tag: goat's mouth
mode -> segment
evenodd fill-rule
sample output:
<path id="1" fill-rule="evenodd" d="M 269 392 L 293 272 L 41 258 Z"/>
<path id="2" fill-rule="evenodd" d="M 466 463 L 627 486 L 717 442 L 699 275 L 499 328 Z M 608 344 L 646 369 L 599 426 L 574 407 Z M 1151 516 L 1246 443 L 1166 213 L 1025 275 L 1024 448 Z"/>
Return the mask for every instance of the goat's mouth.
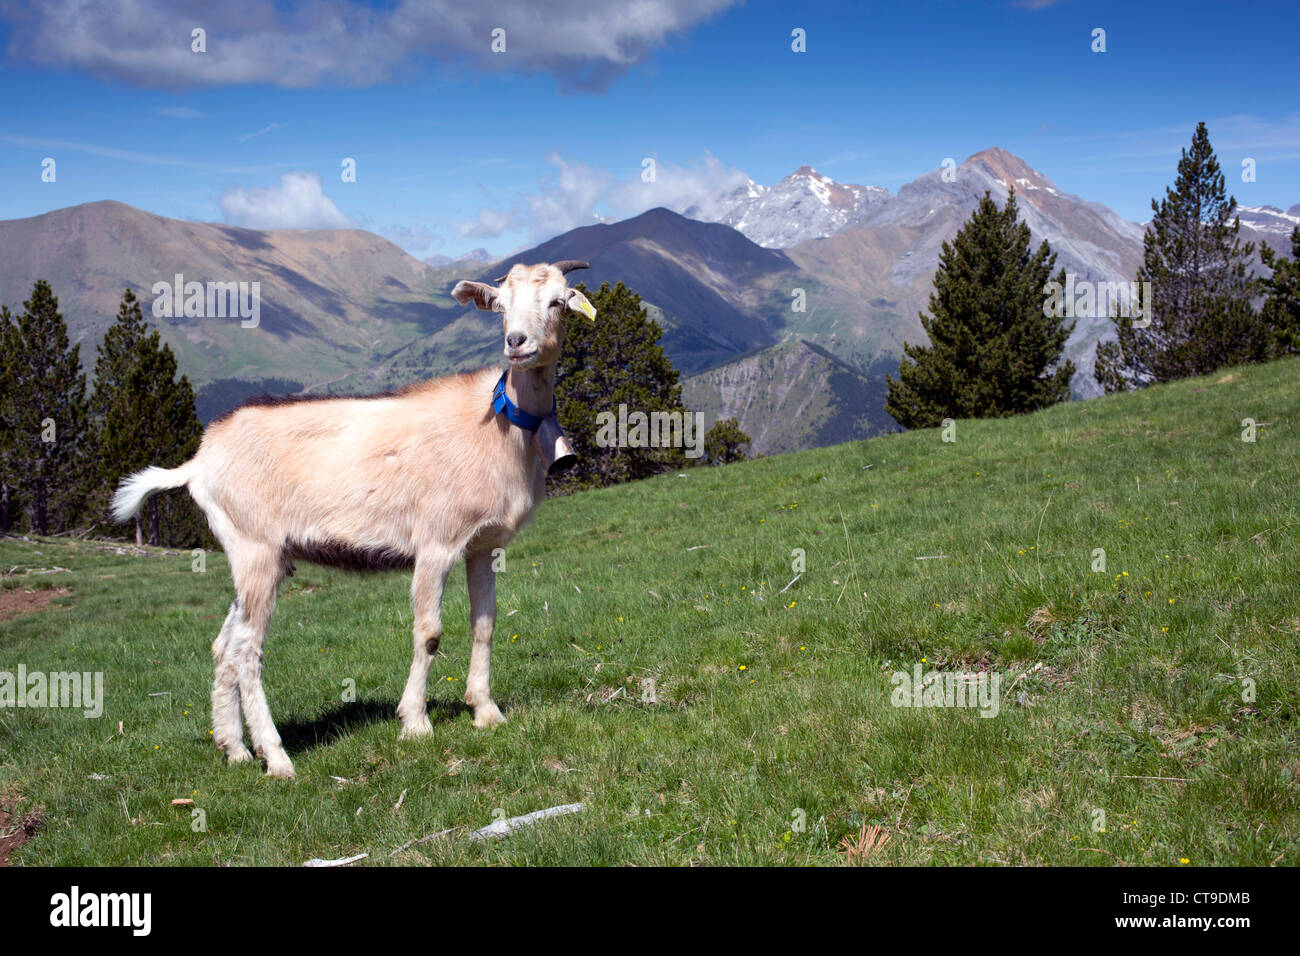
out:
<path id="1" fill-rule="evenodd" d="M 520 367 L 529 367 L 534 364 L 539 354 L 539 350 L 534 349 L 530 351 L 526 351 L 506 350 L 506 356 L 508 360 L 512 365 Z"/>

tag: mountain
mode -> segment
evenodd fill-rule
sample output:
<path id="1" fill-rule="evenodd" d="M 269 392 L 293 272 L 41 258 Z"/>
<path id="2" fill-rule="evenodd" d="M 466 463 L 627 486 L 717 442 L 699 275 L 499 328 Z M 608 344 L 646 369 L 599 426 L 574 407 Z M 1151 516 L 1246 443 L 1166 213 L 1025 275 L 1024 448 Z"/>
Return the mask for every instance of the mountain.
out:
<path id="1" fill-rule="evenodd" d="M 103 201 L 62 209 L 31 218 L 0 222 L 0 301 L 18 310 L 38 278 L 50 281 L 85 367 L 93 367 L 96 345 L 113 320 L 124 288 L 132 288 L 178 358 L 179 367 L 197 385 L 238 380 L 286 379 L 317 389 L 368 390 L 372 382 L 387 379 L 410 345 L 418 341 L 435 357 L 420 371 L 424 374 L 490 362 L 497 332 L 495 321 L 462 310 L 447 294 L 448 277 L 379 237 L 361 230 L 263 231 L 165 218 L 117 202 Z M 260 316 L 257 328 L 242 328 L 240 318 L 152 318 L 155 282 L 173 283 L 179 273 L 187 282 L 259 282 Z"/>
<path id="2" fill-rule="evenodd" d="M 421 261 L 435 267 L 441 267 L 453 264 L 468 263 L 486 264 L 496 261 L 495 257 L 484 248 L 479 247 L 455 257 L 450 257 L 438 254 L 427 257 Z"/>
<path id="3" fill-rule="evenodd" d="M 785 248 L 806 240 L 829 236 L 861 220 L 890 198 L 889 192 L 881 187 L 840 184 L 807 166 L 803 166 L 774 186 L 766 187 L 752 181 L 705 205 L 697 203 L 683 213 L 690 218 L 722 223 L 740 232 L 757 244 L 769 248 Z"/>
<path id="4" fill-rule="evenodd" d="M 1033 246 L 1046 239 L 1058 256 L 1056 265 L 1080 279 L 1095 282 L 1131 282 L 1142 259 L 1142 226 L 1128 222 L 1104 206 L 1060 191 L 1053 182 L 1014 155 L 996 148 L 977 153 L 948 173 L 936 169 L 901 187 L 897 195 L 873 208 L 866 218 L 826 239 L 806 241 L 784 251 L 796 265 L 832 286 L 847 290 L 880 316 L 892 316 L 907 341 L 923 341 L 917 313 L 928 308 L 928 298 L 942 243 L 951 239 L 970 216 L 987 190 L 1001 206 L 1014 187 L 1022 219 L 1030 226 Z M 1108 318 L 1079 318 L 1065 353 L 1079 368 L 1072 385 L 1077 394 L 1087 396 L 1100 393 L 1092 376 L 1095 344 L 1113 328 Z M 844 352 L 822 341 L 843 358 Z"/>
<path id="5" fill-rule="evenodd" d="M 687 410 L 704 412 L 706 427 L 723 418 L 737 417 L 743 431 L 750 436 L 754 451 L 768 455 L 862 439 L 899 428 L 883 410 L 886 371 L 895 372 L 898 364 L 887 362 L 865 373 L 811 342 L 796 339 L 759 351 L 683 380 L 682 399 Z"/>
<path id="6" fill-rule="evenodd" d="M 513 263 L 587 259 L 592 269 L 570 277 L 591 287 L 622 281 L 639 294 L 664 330 L 663 346 L 681 372 L 693 406 L 717 416 L 738 416 L 761 450 L 773 451 L 857 437 L 892 426 L 883 412 L 883 372 L 895 368 L 904 343 L 925 341 L 917 313 L 926 308 L 941 245 L 967 220 L 986 189 L 1001 203 L 1013 186 L 1035 244 L 1046 238 L 1058 254 L 1058 264 L 1081 280 L 1130 282 L 1141 262 L 1143 229 L 1102 206 L 1070 195 L 1011 153 L 993 148 L 974 155 L 951 171 L 932 170 L 890 195 L 881 189 L 837 185 L 804 167 L 770 190 L 751 184 L 736 194 L 736 223 L 765 239 L 781 231 L 756 232 L 766 216 L 793 215 L 791 236 L 808 225 L 834 234 L 801 240 L 784 249 L 768 248 L 723 222 L 703 222 L 658 208 L 621 222 L 580 227 L 493 265 L 483 265 L 481 251 L 436 266 L 416 260 L 391 243 L 361 230 L 263 231 L 169 219 L 108 200 L 0 223 L 0 301 L 18 310 L 39 277 L 50 281 L 87 367 L 128 285 L 151 311 L 154 284 L 182 274 L 187 282 L 260 282 L 261 317 L 257 328 L 242 328 L 238 318 L 156 318 L 209 417 L 257 391 L 366 392 L 500 360 L 498 318 L 458 306 L 448 293 L 456 278 L 496 279 Z M 1300 209 L 1242 207 L 1243 238 L 1268 241 L 1289 254 L 1289 230 Z M 1109 319 L 1080 319 L 1066 351 L 1080 368 L 1073 385 L 1078 395 L 1096 394 L 1091 374 L 1094 343 L 1111 330 Z"/>
<path id="7" fill-rule="evenodd" d="M 1272 205 L 1253 207 L 1238 205 L 1234 212 L 1244 228 L 1249 228 L 1262 236 L 1281 237 L 1288 240 L 1293 229 L 1300 224 L 1300 204 L 1295 204 L 1286 212 Z"/>
<path id="8" fill-rule="evenodd" d="M 748 351 L 777 343 L 790 302 L 790 285 L 797 285 L 798 271 L 784 253 L 760 247 L 735 230 L 721 224 L 701 223 L 659 207 L 627 220 L 577 228 L 483 270 L 479 276 L 487 281 L 501 276 L 516 262 L 530 263 L 577 259 L 588 260 L 591 269 L 571 274 L 571 280 L 595 288 L 607 280 L 612 285 L 620 281 L 642 296 L 665 331 L 662 343 L 679 369 L 689 373 L 709 368 Z"/>

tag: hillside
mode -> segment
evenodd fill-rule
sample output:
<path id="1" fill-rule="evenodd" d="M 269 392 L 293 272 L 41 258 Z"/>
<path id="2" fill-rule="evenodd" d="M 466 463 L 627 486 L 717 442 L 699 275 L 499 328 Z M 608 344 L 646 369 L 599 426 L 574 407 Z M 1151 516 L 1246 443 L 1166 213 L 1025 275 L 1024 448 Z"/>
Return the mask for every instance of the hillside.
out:
<path id="1" fill-rule="evenodd" d="M 866 374 L 806 340 L 793 340 L 749 355 L 683 380 L 683 403 L 689 410 L 705 412 L 707 426 L 722 418 L 737 417 L 756 452 L 767 455 L 864 439 L 899 427 L 883 410 L 886 371 L 895 372 L 895 363 Z"/>
<path id="2" fill-rule="evenodd" d="M 390 242 L 362 230 L 264 231 L 170 219 L 106 200 L 58 210 L 37 217 L 0 222 L 0 301 L 18 310 L 38 277 L 50 280 L 75 343 L 80 341 L 83 363 L 93 366 L 94 349 L 115 316 L 124 288 L 131 287 L 150 312 L 154 282 L 172 282 L 178 273 L 188 282 L 260 282 L 260 321 L 257 328 L 243 328 L 238 318 L 165 318 L 157 320 L 163 337 L 176 353 L 181 370 L 199 385 L 218 379 L 293 379 L 320 388 L 330 382 L 359 392 L 407 346 L 418 340 L 436 357 L 431 373 L 483 362 L 495 337 L 495 322 L 467 314 L 446 295 L 444 274 L 412 258 Z"/>
<path id="3" fill-rule="evenodd" d="M 955 443 L 928 429 L 720 468 L 702 468 L 544 503 L 534 524 L 509 546 L 500 579 L 493 690 L 510 722 L 489 734 L 474 729 L 461 701 L 469 653 L 464 576 L 453 574 L 430 691 L 433 738 L 400 742 L 393 712 L 410 664 L 409 574 L 354 577 L 302 564 L 283 588 L 265 657 L 268 702 L 301 777 L 291 784 L 262 778 L 258 766 L 223 767 L 208 735 L 211 645 L 232 594 L 223 556 L 211 554 L 201 575 L 185 555 L 66 540 L 0 539 L 1 604 L 33 611 L 0 624 L 0 664 L 105 673 L 103 717 L 52 708 L 6 710 L 0 720 L 0 792 L 10 792 L 16 818 L 39 807 L 43 828 L 14 855 L 18 865 L 284 865 L 369 853 L 360 864 L 620 865 L 841 864 L 840 840 L 877 824 L 891 837 L 868 862 L 882 865 L 1259 866 L 1300 864 L 1300 793 L 1295 745 L 1300 711 L 1300 620 L 1295 603 L 1300 435 L 1300 361 L 1286 360 L 1008 419 L 958 422 Z M 999 675 L 996 715 L 955 707 L 895 707 L 896 674 L 915 670 Z M 421 836 L 580 800 L 586 809 L 495 841 L 469 842 L 461 830 L 412 846 Z M 196 834 L 180 797 L 207 813 L 208 831 Z M 28 590 L 62 588 L 44 611 Z M 1242 441 L 1243 417 L 1260 423 L 1255 442 Z"/>

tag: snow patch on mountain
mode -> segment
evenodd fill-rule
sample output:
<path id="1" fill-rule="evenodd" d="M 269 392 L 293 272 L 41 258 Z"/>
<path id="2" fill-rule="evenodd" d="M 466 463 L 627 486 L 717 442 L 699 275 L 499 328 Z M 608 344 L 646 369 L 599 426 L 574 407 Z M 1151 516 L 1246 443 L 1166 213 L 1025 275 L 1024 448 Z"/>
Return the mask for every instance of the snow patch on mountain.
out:
<path id="1" fill-rule="evenodd" d="M 839 183 L 808 166 L 803 166 L 774 186 L 767 187 L 750 180 L 726 195 L 706 203 L 696 203 L 685 210 L 684 215 L 701 221 L 722 223 L 735 229 L 757 244 L 769 248 L 786 248 L 804 240 L 827 237 L 867 217 L 877 207 L 892 198 L 888 190 L 878 187 Z"/>
<path id="2" fill-rule="evenodd" d="M 1300 205 L 1293 206 L 1289 212 L 1284 212 L 1276 206 L 1266 205 L 1255 207 L 1237 205 L 1233 214 L 1239 218 L 1243 225 L 1262 233 L 1277 235 L 1289 235 L 1296 226 L 1300 224 Z"/>

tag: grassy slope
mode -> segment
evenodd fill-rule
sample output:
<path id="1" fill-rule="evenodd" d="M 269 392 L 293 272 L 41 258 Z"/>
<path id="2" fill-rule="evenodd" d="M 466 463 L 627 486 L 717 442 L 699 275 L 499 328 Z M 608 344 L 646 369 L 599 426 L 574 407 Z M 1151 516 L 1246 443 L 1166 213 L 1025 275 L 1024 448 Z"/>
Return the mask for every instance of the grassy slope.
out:
<path id="1" fill-rule="evenodd" d="M 295 783 L 267 780 L 255 766 L 224 767 L 208 736 L 209 649 L 231 594 L 222 556 L 192 574 L 189 555 L 121 556 L 89 546 L 0 540 L 0 564 L 73 569 L 71 573 L 5 579 L 4 586 L 61 585 L 75 592 L 48 611 L 0 625 L 0 668 L 104 670 L 108 710 L 95 722 L 63 710 L 0 710 L 0 790 L 12 785 L 49 812 L 47 828 L 17 854 L 17 863 L 285 863 L 370 852 L 368 863 L 830 863 L 839 839 L 865 822 L 881 822 L 894 837 L 873 859 L 886 863 L 1257 864 L 1300 862 L 1296 734 L 1300 625 L 1296 601 L 1300 362 L 1288 361 L 1008 420 L 960 423 L 954 445 L 925 430 L 550 501 L 509 550 L 501 592 L 493 688 L 510 722 L 491 734 L 474 730 L 460 702 L 468 657 L 463 576 L 448 592 L 444 649 L 432 672 L 433 739 L 399 743 L 392 711 L 408 670 L 410 613 L 405 575 L 355 577 L 304 566 L 284 588 L 266 654 L 268 698 L 301 774 Z M 999 716 L 984 720 L 971 710 L 891 708 L 889 673 L 920 661 L 1030 673 L 1006 691 Z M 425 833 L 582 799 L 589 809 L 484 847 L 454 836 L 389 857 L 388 850 Z M 173 798 L 192 797 L 208 814 L 208 833 L 195 833 Z M 793 548 L 806 549 L 808 571 L 786 592 Z M 1239 440 L 1244 417 L 1267 423 L 1253 445 Z M 655 678 L 659 703 L 642 703 L 639 680 Z M 1106 549 L 1107 573 L 1090 571 L 1093 548 Z M 355 679 L 359 702 L 340 703 L 344 680 Z M 1254 702 L 1243 701 L 1241 675 L 1257 682 Z M 1026 623 L 1042 607 L 1053 622 Z M 791 832 L 800 809 L 809 827 Z"/>

